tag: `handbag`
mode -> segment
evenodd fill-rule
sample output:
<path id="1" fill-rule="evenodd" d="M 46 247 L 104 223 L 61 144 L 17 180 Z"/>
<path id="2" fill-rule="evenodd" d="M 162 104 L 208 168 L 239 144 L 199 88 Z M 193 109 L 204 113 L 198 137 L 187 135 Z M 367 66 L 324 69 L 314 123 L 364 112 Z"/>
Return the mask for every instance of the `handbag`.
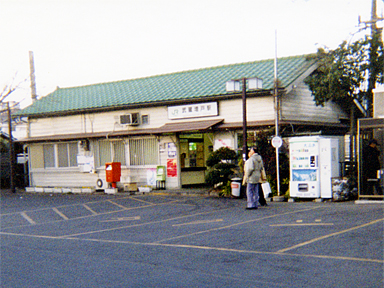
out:
<path id="1" fill-rule="evenodd" d="M 271 190 L 269 182 L 263 182 L 265 183 L 261 183 L 261 187 L 264 195 L 264 198 L 266 198 L 270 195 L 268 194 L 271 194 Z"/>
<path id="2" fill-rule="evenodd" d="M 267 182 L 267 178 L 266 173 L 264 167 L 261 169 L 261 174 L 260 178 L 262 183 L 265 182 Z"/>

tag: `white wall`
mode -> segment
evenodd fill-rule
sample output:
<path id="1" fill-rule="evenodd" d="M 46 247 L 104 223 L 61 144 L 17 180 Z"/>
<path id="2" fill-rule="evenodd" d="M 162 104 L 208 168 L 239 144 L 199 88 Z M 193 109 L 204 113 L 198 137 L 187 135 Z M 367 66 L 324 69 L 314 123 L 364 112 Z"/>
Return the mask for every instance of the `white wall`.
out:
<path id="1" fill-rule="evenodd" d="M 330 101 L 330 102 L 325 103 L 324 107 L 320 106 L 316 106 L 311 92 L 305 84 L 301 82 L 297 84 L 295 88 L 281 98 L 281 120 L 292 121 L 308 121 L 322 123 L 339 123 L 339 119 L 348 117 L 336 104 Z"/>

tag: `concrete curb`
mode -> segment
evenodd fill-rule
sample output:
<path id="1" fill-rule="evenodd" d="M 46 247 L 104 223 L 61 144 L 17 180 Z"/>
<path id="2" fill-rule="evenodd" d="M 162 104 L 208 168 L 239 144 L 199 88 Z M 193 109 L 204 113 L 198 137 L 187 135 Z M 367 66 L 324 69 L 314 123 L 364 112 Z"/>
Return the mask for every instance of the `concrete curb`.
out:
<path id="1" fill-rule="evenodd" d="M 384 203 L 384 201 L 382 200 L 357 200 L 353 203 L 360 205 L 365 204 L 379 204 L 383 205 Z"/>

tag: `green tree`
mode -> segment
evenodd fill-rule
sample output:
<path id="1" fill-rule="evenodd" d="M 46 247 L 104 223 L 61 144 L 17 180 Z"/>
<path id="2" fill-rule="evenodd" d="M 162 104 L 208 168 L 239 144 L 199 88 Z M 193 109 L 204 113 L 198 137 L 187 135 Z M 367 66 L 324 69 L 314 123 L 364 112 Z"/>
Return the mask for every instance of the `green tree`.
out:
<path id="1" fill-rule="evenodd" d="M 365 103 L 369 105 L 372 103 L 372 90 L 376 86 L 369 83 L 383 83 L 383 45 L 382 40 L 366 36 L 365 38 L 352 43 L 343 42 L 339 47 L 334 50 L 325 49 L 321 48 L 313 57 L 317 60 L 318 67 L 310 76 L 306 78 L 305 82 L 309 87 L 312 92 L 316 105 L 323 105 L 329 101 L 333 101 L 339 104 L 343 108 L 350 113 L 350 124 L 351 146 L 354 141 L 356 132 L 356 106 L 354 102 Z M 366 112 L 371 113 L 372 109 L 369 106 Z M 351 152 L 352 162 L 355 156 Z"/>
<path id="2" fill-rule="evenodd" d="M 268 180 L 270 184 L 273 195 L 277 195 L 277 180 L 276 157 L 276 152 L 275 148 L 271 144 L 271 139 L 274 135 L 274 132 L 270 130 L 257 131 L 257 138 L 255 144 L 258 150 L 260 155 L 262 156 Z M 284 194 L 289 188 L 289 161 L 288 152 L 283 146 L 279 150 L 279 174 L 281 182 L 281 190 Z"/>
<path id="3" fill-rule="evenodd" d="M 229 181 L 230 181 L 229 177 L 234 173 L 234 168 L 236 168 L 237 156 L 235 151 L 226 147 L 222 147 L 215 151 L 210 154 L 208 158 L 206 163 L 209 168 L 205 178 L 207 184 L 214 186 L 224 191 L 228 185 Z"/>

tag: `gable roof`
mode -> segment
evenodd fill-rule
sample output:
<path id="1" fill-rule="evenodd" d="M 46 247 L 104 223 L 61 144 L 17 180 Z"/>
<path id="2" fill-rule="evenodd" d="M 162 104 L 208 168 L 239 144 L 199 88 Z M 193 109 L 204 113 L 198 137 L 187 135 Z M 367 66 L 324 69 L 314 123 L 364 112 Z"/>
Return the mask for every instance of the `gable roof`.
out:
<path id="1" fill-rule="evenodd" d="M 130 106 L 150 104 L 181 100 L 190 101 L 202 98 L 234 94 L 226 91 L 225 84 L 228 80 L 255 77 L 263 79 L 263 90 L 273 90 L 274 75 L 274 59 L 258 61 L 235 64 L 180 72 L 128 80 L 65 88 L 59 88 L 26 108 L 13 114 L 16 116 L 23 116 L 42 117 L 57 114 L 69 114 L 102 109 L 122 109 Z M 310 68 L 314 64 L 314 60 L 308 60 L 308 55 L 278 58 L 278 76 L 280 87 L 286 88 Z"/>

